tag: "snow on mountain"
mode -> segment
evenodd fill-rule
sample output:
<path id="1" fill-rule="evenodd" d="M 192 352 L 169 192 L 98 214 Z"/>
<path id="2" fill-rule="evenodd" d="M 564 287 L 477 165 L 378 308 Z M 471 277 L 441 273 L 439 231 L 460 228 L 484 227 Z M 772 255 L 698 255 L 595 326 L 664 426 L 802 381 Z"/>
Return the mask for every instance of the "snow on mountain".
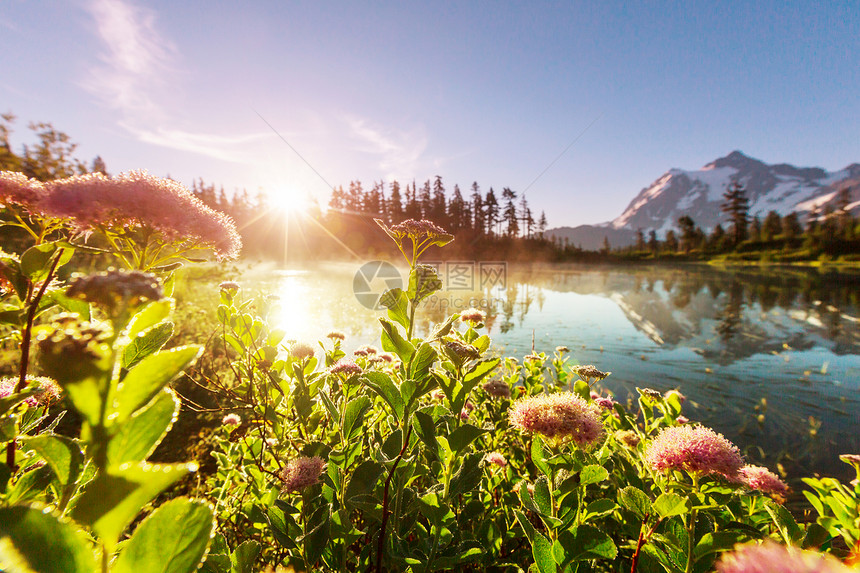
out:
<path id="1" fill-rule="evenodd" d="M 805 216 L 811 211 L 835 204 L 839 191 L 846 185 L 853 187 L 852 200 L 860 200 L 860 191 L 856 187 L 860 174 L 860 164 L 854 164 L 832 174 L 820 168 L 800 168 L 786 164 L 769 165 L 735 150 L 727 156 L 716 160 L 695 171 L 672 169 L 638 194 L 619 217 L 610 222 L 613 229 L 633 231 L 640 229 L 646 232 L 656 230 L 661 237 L 671 228 L 675 228 L 679 217 L 687 215 L 706 231 L 721 223 L 726 223 L 726 218 L 721 209 L 724 191 L 732 184 L 737 181 L 743 186 L 750 201 L 750 215 L 764 218 L 771 209 L 783 216 L 796 210 Z"/>
<path id="2" fill-rule="evenodd" d="M 721 209 L 726 189 L 736 181 L 743 186 L 749 199 L 750 217 L 758 216 L 763 220 L 769 211 L 775 211 L 782 216 L 797 211 L 803 221 L 812 211 L 822 211 L 829 205 L 835 209 L 839 191 L 846 187 L 850 189 L 850 208 L 856 215 L 860 213 L 860 164 L 854 163 L 839 171 L 829 172 L 817 167 L 801 168 L 788 164 L 766 164 L 737 150 L 694 171 L 671 169 L 639 193 L 619 216 L 608 223 L 551 229 L 546 234 L 588 249 L 599 249 L 605 236 L 614 247 L 632 244 L 639 229 L 646 234 L 653 229 L 661 239 L 669 229 L 677 228 L 677 219 L 687 214 L 707 232 L 719 224 L 727 225 L 727 218 Z"/>

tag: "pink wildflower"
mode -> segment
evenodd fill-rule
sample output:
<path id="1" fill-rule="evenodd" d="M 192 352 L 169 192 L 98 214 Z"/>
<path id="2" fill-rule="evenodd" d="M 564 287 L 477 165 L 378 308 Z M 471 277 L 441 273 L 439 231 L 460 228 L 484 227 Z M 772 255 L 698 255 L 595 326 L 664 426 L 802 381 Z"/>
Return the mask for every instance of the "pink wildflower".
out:
<path id="1" fill-rule="evenodd" d="M 615 433 L 615 438 L 620 442 L 631 448 L 636 448 L 640 442 L 640 438 L 638 434 L 634 431 L 630 430 L 620 430 Z"/>
<path id="2" fill-rule="evenodd" d="M 29 397 L 24 400 L 30 407 L 35 407 L 40 406 L 47 407 L 58 401 L 62 392 L 58 384 L 50 378 L 39 376 L 27 376 L 27 388 L 37 387 L 38 393 Z M 0 379 L 0 398 L 6 397 L 12 394 L 19 380 L 16 376 Z"/>
<path id="3" fill-rule="evenodd" d="M 299 491 L 318 482 L 321 475 L 325 468 L 325 462 L 319 457 L 301 457 L 290 460 L 280 472 L 279 476 L 282 481 L 282 491 L 286 492 Z"/>
<path id="4" fill-rule="evenodd" d="M 430 398 L 433 400 L 438 401 L 442 401 L 444 400 L 446 396 L 443 390 L 437 388 L 430 393 Z"/>
<path id="5" fill-rule="evenodd" d="M 378 351 L 375 347 L 368 345 L 364 345 L 354 350 L 354 355 L 359 356 L 372 356 L 377 355 Z"/>
<path id="6" fill-rule="evenodd" d="M 664 399 L 668 400 L 673 396 L 677 397 L 680 403 L 685 403 L 686 398 L 680 391 L 676 390 L 668 390 L 664 395 Z"/>
<path id="7" fill-rule="evenodd" d="M 645 460 L 655 471 L 684 470 L 691 473 L 710 474 L 720 474 L 728 478 L 734 478 L 743 465 L 743 460 L 737 447 L 723 436 L 706 427 L 684 425 L 664 428 L 651 442 L 645 451 Z"/>
<path id="8" fill-rule="evenodd" d="M 510 386 L 502 380 L 492 380 L 482 385 L 482 387 L 487 394 L 495 398 L 510 398 L 511 394 Z"/>
<path id="9" fill-rule="evenodd" d="M 334 330 L 334 331 L 329 332 L 326 336 L 328 338 L 332 340 L 337 340 L 341 341 L 345 340 L 346 336 L 343 332 Z"/>
<path id="10" fill-rule="evenodd" d="M 240 416 L 234 413 L 231 413 L 224 416 L 222 420 L 222 425 L 227 426 L 237 426 L 241 425 L 242 421 Z"/>
<path id="11" fill-rule="evenodd" d="M 45 212 L 51 216 L 70 219 L 77 229 L 84 232 L 103 227 L 127 227 L 142 226 L 157 230 L 169 240 L 204 244 L 213 247 L 218 258 L 235 258 L 241 247 L 241 239 L 231 218 L 206 206 L 183 185 L 173 180 L 154 177 L 143 171 L 132 171 L 111 178 L 99 173 L 71 177 L 45 184 L 48 193 L 43 203 Z"/>
<path id="12" fill-rule="evenodd" d="M 456 340 L 446 340 L 444 343 L 445 348 L 448 350 L 461 360 L 468 360 L 480 358 L 480 353 L 475 347 L 470 344 Z"/>
<path id="13" fill-rule="evenodd" d="M 611 373 L 601 371 L 593 365 L 577 365 L 572 368 L 572 371 L 583 379 L 589 381 L 594 380 L 598 381 L 603 379 Z"/>
<path id="14" fill-rule="evenodd" d="M 587 402 L 578 395 L 571 392 L 546 394 L 525 398 L 514 403 L 510 411 L 509 417 L 511 424 L 528 433 L 537 433 L 550 438 L 570 438 L 580 446 L 591 445 L 603 439 L 604 431 L 599 411 L 596 406 Z"/>
<path id="15" fill-rule="evenodd" d="M 344 374 L 348 376 L 361 374 L 362 368 L 355 363 L 354 361 L 346 359 L 342 359 L 333 364 L 329 369 L 329 373 L 334 374 Z"/>
<path id="16" fill-rule="evenodd" d="M 0 174 L 0 204 L 4 205 L 11 204 L 21 205 L 29 210 L 38 210 L 39 203 L 43 200 L 46 193 L 44 186 L 41 182 L 27 177 L 22 173 L 7 171 L 2 171 Z"/>
<path id="17" fill-rule="evenodd" d="M 788 494 L 788 486 L 775 474 L 771 472 L 765 467 L 750 465 L 746 465 L 739 470 L 739 476 L 742 482 L 750 488 L 766 493 L 773 494 L 782 498 Z"/>
<path id="18" fill-rule="evenodd" d="M 734 551 L 724 554 L 716 566 L 716 572 L 721 573 L 847 573 L 852 570 L 831 556 L 813 551 L 806 551 L 791 547 L 783 546 L 767 539 L 763 544 L 737 545 Z"/>
<path id="19" fill-rule="evenodd" d="M 383 352 L 378 355 L 378 358 L 382 361 L 390 364 L 394 362 L 395 358 L 394 355 L 388 352 Z"/>
<path id="20" fill-rule="evenodd" d="M 689 424 L 689 420 L 686 416 L 680 415 L 676 418 L 676 422 L 679 424 Z"/>
<path id="21" fill-rule="evenodd" d="M 594 399 L 595 404 L 602 408 L 606 410 L 612 410 L 616 402 L 612 398 L 599 396 Z"/>
<path id="22" fill-rule="evenodd" d="M 298 360 L 302 361 L 314 357 L 314 351 L 313 347 L 308 344 L 301 342 L 295 342 L 290 348 L 290 353 L 292 357 Z"/>
<path id="23" fill-rule="evenodd" d="M 500 452 L 493 452 L 487 453 L 484 457 L 484 462 L 495 465 L 501 468 L 507 467 L 507 462 L 504 456 Z"/>
<path id="24" fill-rule="evenodd" d="M 478 309 L 474 308 L 470 308 L 461 312 L 459 318 L 460 322 L 469 322 L 475 324 L 483 323 L 485 319 L 485 313 Z"/>

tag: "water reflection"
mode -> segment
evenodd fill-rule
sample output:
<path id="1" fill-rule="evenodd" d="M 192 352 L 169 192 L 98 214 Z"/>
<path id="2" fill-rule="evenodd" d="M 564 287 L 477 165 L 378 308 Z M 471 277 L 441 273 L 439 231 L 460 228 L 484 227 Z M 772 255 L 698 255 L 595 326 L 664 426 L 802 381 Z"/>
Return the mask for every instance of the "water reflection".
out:
<path id="1" fill-rule="evenodd" d="M 522 324 L 535 303 L 538 313 L 542 309 L 547 291 L 604 297 L 614 302 L 632 326 L 656 344 L 665 348 L 688 347 L 721 365 L 762 353 L 779 352 L 788 347 L 799 350 L 823 347 L 839 355 L 860 353 L 860 320 L 858 310 L 860 276 L 852 274 L 823 274 L 814 270 L 768 271 L 723 271 L 707 268 L 626 267 L 598 270 L 512 272 L 504 301 L 490 300 L 491 327 L 503 334 Z M 430 315 L 432 321 L 442 316 Z M 480 299 L 477 292 L 471 298 Z"/>
<path id="2" fill-rule="evenodd" d="M 848 477 L 837 458 L 839 453 L 860 453 L 860 438 L 856 430 L 860 417 L 860 274 L 822 273 L 812 269 L 721 270 L 704 267 L 677 268 L 634 266 L 628 267 L 509 269 L 505 286 L 479 291 L 448 290 L 428 298 L 417 316 L 416 332 L 423 334 L 455 311 L 477 305 L 488 312 L 488 327 L 498 351 L 520 357 L 535 349 L 551 353 L 557 345 L 569 346 L 573 363 L 590 363 L 613 373 L 603 384 L 622 402 L 636 395 L 635 387 L 648 386 L 662 391 L 678 387 L 687 397 L 688 416 L 715 428 L 747 450 L 749 458 L 773 467 L 778 460 L 793 476 L 818 471 Z M 259 289 L 280 294 L 282 325 L 288 338 L 315 341 L 334 328 L 347 333 L 347 350 L 363 344 L 379 344 L 378 318 L 384 313 L 363 307 L 351 292 L 355 264 L 298 271 L 260 272 Z"/>

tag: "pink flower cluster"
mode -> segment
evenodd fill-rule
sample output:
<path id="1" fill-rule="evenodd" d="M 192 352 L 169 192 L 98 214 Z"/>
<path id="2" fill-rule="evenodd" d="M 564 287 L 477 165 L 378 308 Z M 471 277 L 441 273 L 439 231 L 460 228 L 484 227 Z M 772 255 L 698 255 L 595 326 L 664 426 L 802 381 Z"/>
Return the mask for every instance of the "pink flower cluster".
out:
<path id="1" fill-rule="evenodd" d="M 774 494 L 778 496 L 783 497 L 787 495 L 789 490 L 788 486 L 775 474 L 771 472 L 765 467 L 750 465 L 746 465 L 739 470 L 739 476 L 742 482 L 751 489 L 758 490 L 765 493 Z"/>
<path id="2" fill-rule="evenodd" d="M 706 427 L 684 425 L 664 428 L 651 442 L 645 452 L 645 460 L 655 471 L 682 470 L 703 475 L 712 474 L 719 474 L 734 480 L 744 463 L 738 448 L 723 436 Z"/>
<path id="3" fill-rule="evenodd" d="M 571 392 L 545 394 L 525 398 L 514 403 L 509 414 L 510 423 L 526 432 L 540 434 L 549 438 L 569 438 L 580 446 L 587 446 L 603 440 L 605 432 L 599 410 L 595 405 L 587 402 L 578 395 Z"/>
<path id="4" fill-rule="evenodd" d="M 344 374 L 348 376 L 361 374 L 362 368 L 353 361 L 348 359 L 342 359 L 333 364 L 329 369 L 329 373 L 334 374 Z"/>
<path id="5" fill-rule="evenodd" d="M 498 380 L 492 380 L 482 385 L 482 387 L 491 397 L 504 399 L 506 398 L 510 398 L 511 394 L 511 388 L 505 381 L 496 379 Z"/>
<path id="6" fill-rule="evenodd" d="M 478 309 L 474 308 L 470 308 L 461 312 L 459 318 L 460 322 L 469 322 L 475 324 L 483 323 L 485 319 L 485 313 Z"/>
<path id="7" fill-rule="evenodd" d="M 29 397 L 24 400 L 29 406 L 33 407 L 42 406 L 46 407 L 51 405 L 59 400 L 61 395 L 62 391 L 58 384 L 52 379 L 40 376 L 27 376 L 27 388 L 37 387 L 38 393 Z M 6 397 L 12 394 L 19 380 L 16 376 L 0 379 L 0 398 Z"/>
<path id="8" fill-rule="evenodd" d="M 288 492 L 299 491 L 318 482 L 321 475 L 325 468 L 325 462 L 319 457 L 306 457 L 302 456 L 289 461 L 281 471 L 279 475 L 282 482 L 282 491 Z"/>
<path id="9" fill-rule="evenodd" d="M 501 468 L 507 467 L 507 462 L 505 458 L 501 453 L 493 451 L 488 453 L 484 456 L 484 460 L 486 463 L 495 465 Z"/>
<path id="10" fill-rule="evenodd" d="M 31 179 L 19 172 L 2 171 L 0 174 L 0 204 L 4 205 L 9 204 L 21 205 L 29 210 L 39 211 L 38 206 L 44 198 L 46 194 L 46 190 L 43 184 L 35 179 Z"/>
<path id="11" fill-rule="evenodd" d="M 314 348 L 310 345 L 306 343 L 302 342 L 295 342 L 290 348 L 290 353 L 292 357 L 298 360 L 305 360 L 314 357 Z"/>
<path id="12" fill-rule="evenodd" d="M 414 240 L 426 238 L 451 237 L 446 231 L 431 221 L 426 219 L 416 220 L 412 219 L 408 219 L 398 224 L 389 227 L 392 232 L 400 236 L 405 236 Z"/>
<path id="13" fill-rule="evenodd" d="M 847 573 L 852 570 L 831 556 L 813 551 L 806 551 L 791 547 L 783 546 L 772 541 L 768 540 L 761 544 L 750 544 L 738 546 L 734 551 L 724 554 L 716 566 L 716 572 L 721 573 Z"/>
<path id="14" fill-rule="evenodd" d="M 212 246 L 219 258 L 232 258 L 238 255 L 242 242 L 231 218 L 206 206 L 183 185 L 173 180 L 154 177 L 143 171 L 132 171 L 111 178 L 99 173 L 77 176 L 45 183 L 40 192 L 33 182 L 17 177 L 18 190 L 17 195 L 11 191 L 13 177 L 3 173 L 1 198 L 25 204 L 28 208 L 52 217 L 68 219 L 78 231 L 85 232 L 102 227 L 145 227 L 156 230 L 168 240 L 193 242 Z M 35 196 L 39 201 L 26 199 Z"/>

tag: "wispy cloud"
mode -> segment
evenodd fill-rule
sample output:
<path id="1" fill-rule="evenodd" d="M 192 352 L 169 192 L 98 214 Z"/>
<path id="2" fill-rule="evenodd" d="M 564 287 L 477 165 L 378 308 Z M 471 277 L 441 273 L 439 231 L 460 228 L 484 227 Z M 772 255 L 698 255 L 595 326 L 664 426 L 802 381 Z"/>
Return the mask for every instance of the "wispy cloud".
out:
<path id="1" fill-rule="evenodd" d="M 141 141 L 169 148 L 196 153 L 225 161 L 239 163 L 247 163 L 254 160 L 253 152 L 249 148 L 249 144 L 266 139 L 271 139 L 270 134 L 265 133 L 235 136 L 224 136 L 212 134 L 193 133 L 180 130 L 159 127 L 151 130 L 138 128 L 131 126 L 124 126 L 130 131 L 134 133 Z"/>
<path id="2" fill-rule="evenodd" d="M 415 175 L 427 147 L 427 138 L 424 128 L 420 126 L 415 127 L 407 131 L 374 125 L 369 120 L 353 117 L 346 118 L 352 139 L 358 143 L 358 150 L 377 157 L 379 169 L 385 173 L 386 177 L 391 178 Z"/>
<path id="3" fill-rule="evenodd" d="M 140 7 L 123 0 L 92 0 L 88 6 L 96 25 L 96 31 L 105 49 L 99 56 L 100 62 L 90 70 L 90 74 L 83 83 L 83 87 L 97 96 L 107 105 L 128 115 L 145 113 L 158 115 L 161 109 L 152 96 L 164 85 L 167 76 L 171 71 L 171 62 L 176 52 L 174 45 L 159 34 L 156 28 L 156 16 L 153 10 Z"/>
<path id="4" fill-rule="evenodd" d="M 265 132 L 246 135 L 232 136 L 186 131 L 167 126 L 172 124 L 168 90 L 177 90 L 177 74 L 176 64 L 179 54 L 176 45 L 158 31 L 156 12 L 126 0 L 90 0 L 87 7 L 94 20 L 96 33 L 102 43 L 103 51 L 81 84 L 106 105 L 120 114 L 119 125 L 141 141 L 155 145 L 199 154 L 230 162 L 245 163 L 253 159 L 247 149 L 249 142 L 272 136 Z"/>

